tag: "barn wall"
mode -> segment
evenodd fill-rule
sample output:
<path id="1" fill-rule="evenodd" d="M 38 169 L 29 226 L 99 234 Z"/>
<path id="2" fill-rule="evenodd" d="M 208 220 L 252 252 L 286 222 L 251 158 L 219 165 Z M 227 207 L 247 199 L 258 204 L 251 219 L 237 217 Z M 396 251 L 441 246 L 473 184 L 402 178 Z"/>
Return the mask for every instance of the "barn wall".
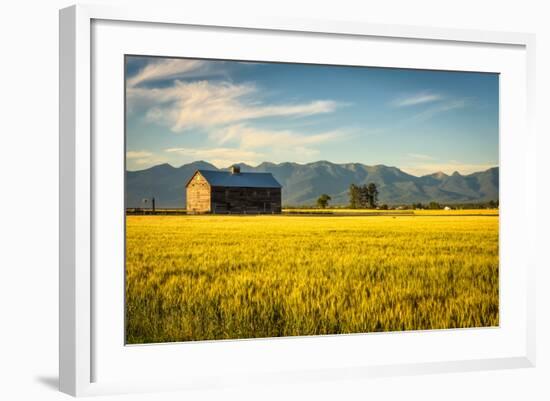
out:
<path id="1" fill-rule="evenodd" d="M 230 187 L 212 187 L 212 213 L 281 213 L 281 188 L 252 188 Z"/>
<path id="2" fill-rule="evenodd" d="M 187 205 L 186 208 L 188 212 L 197 213 L 206 213 L 211 211 L 211 203 L 210 186 L 200 174 L 196 174 L 186 188 L 186 201 Z"/>

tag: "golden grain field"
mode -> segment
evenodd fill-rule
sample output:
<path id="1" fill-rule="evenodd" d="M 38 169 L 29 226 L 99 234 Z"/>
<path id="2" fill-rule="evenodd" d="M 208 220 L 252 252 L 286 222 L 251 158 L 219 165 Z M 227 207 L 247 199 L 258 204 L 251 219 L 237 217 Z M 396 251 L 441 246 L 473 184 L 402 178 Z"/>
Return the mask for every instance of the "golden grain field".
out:
<path id="1" fill-rule="evenodd" d="M 413 216 L 127 216 L 126 285 L 126 339 L 129 344 L 141 343 L 366 332 L 494 326 L 499 324 L 498 303 L 498 215 L 427 215 Z"/>

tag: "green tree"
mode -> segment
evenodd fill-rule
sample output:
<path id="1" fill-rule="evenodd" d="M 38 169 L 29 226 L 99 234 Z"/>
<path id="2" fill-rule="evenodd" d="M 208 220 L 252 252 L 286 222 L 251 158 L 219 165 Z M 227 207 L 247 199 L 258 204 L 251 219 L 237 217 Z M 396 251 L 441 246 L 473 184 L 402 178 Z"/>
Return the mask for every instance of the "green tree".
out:
<path id="1" fill-rule="evenodd" d="M 429 209 L 441 209 L 441 205 L 438 203 L 433 201 L 429 203 Z"/>
<path id="2" fill-rule="evenodd" d="M 359 187 L 359 192 L 360 196 L 359 197 L 360 201 L 359 201 L 361 208 L 367 208 L 369 204 L 370 195 L 369 193 L 369 189 L 367 185 L 364 185 Z"/>
<path id="3" fill-rule="evenodd" d="M 349 190 L 350 208 L 375 208 L 377 205 L 379 192 L 375 183 L 369 183 L 368 185 L 366 184 L 359 186 L 351 183 Z"/>
<path id="4" fill-rule="evenodd" d="M 322 194 L 317 200 L 317 205 L 322 208 L 324 209 L 325 208 L 328 206 L 328 202 L 332 199 L 331 198 L 328 194 Z"/>
<path id="5" fill-rule="evenodd" d="M 357 185 L 353 184 L 351 184 L 349 188 L 349 193 L 348 191 L 349 199 L 349 207 L 353 209 L 355 209 L 361 206 L 360 197 L 360 189 Z"/>
<path id="6" fill-rule="evenodd" d="M 368 203 L 371 208 L 375 208 L 377 205 L 379 192 L 375 183 L 369 183 L 368 186 Z"/>

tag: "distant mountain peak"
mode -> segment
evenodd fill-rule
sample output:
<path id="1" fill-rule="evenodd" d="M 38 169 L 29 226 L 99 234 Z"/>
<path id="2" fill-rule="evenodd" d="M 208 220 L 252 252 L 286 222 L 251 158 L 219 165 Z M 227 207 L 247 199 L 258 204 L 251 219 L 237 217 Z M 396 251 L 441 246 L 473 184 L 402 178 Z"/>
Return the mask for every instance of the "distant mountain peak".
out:
<path id="1" fill-rule="evenodd" d="M 156 165 L 146 170 L 172 170 L 176 168 L 171 165 L 172 164 L 167 163 L 163 163 L 163 164 Z"/>
<path id="2" fill-rule="evenodd" d="M 233 166 L 247 167 L 252 168 L 252 166 L 246 163 L 242 162 L 236 162 L 238 163 L 233 163 L 225 168 L 228 169 Z"/>
<path id="3" fill-rule="evenodd" d="M 432 174 L 427 175 L 430 177 L 432 177 L 438 179 L 444 179 L 448 177 L 449 176 L 445 173 L 441 171 L 438 171 Z"/>
<path id="4" fill-rule="evenodd" d="M 190 163 L 184 164 L 179 167 L 181 169 L 185 169 L 190 167 L 194 167 L 197 169 L 218 170 L 214 165 L 203 160 L 198 160 L 200 161 L 195 161 Z"/>

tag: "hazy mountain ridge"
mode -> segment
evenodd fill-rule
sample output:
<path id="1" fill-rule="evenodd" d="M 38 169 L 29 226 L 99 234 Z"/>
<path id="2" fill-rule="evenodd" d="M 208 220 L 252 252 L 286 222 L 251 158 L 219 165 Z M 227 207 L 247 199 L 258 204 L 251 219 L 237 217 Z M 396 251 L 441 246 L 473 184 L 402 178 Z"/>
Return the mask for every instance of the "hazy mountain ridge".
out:
<path id="1" fill-rule="evenodd" d="M 379 199 L 380 203 L 397 204 L 406 204 L 435 201 L 445 203 L 481 202 L 499 199 L 499 171 L 498 167 L 466 175 L 462 175 L 457 172 L 449 175 L 439 172 L 419 177 L 408 174 L 397 168 L 383 165 L 369 166 L 358 163 L 336 164 L 326 161 L 301 164 L 287 162 L 278 164 L 265 162 L 255 167 L 240 163 L 242 172 L 270 172 L 283 185 L 283 205 L 314 205 L 320 194 L 327 193 L 332 197 L 331 205 L 344 205 L 348 203 L 347 191 L 351 182 L 360 185 L 372 182 L 376 183 L 380 192 Z M 140 207 L 144 198 L 156 197 L 156 207 L 185 207 L 185 185 L 192 175 L 197 169 L 220 170 L 211 164 L 203 161 L 197 161 L 177 168 L 165 163 L 143 170 L 126 172 L 126 207 Z"/>

